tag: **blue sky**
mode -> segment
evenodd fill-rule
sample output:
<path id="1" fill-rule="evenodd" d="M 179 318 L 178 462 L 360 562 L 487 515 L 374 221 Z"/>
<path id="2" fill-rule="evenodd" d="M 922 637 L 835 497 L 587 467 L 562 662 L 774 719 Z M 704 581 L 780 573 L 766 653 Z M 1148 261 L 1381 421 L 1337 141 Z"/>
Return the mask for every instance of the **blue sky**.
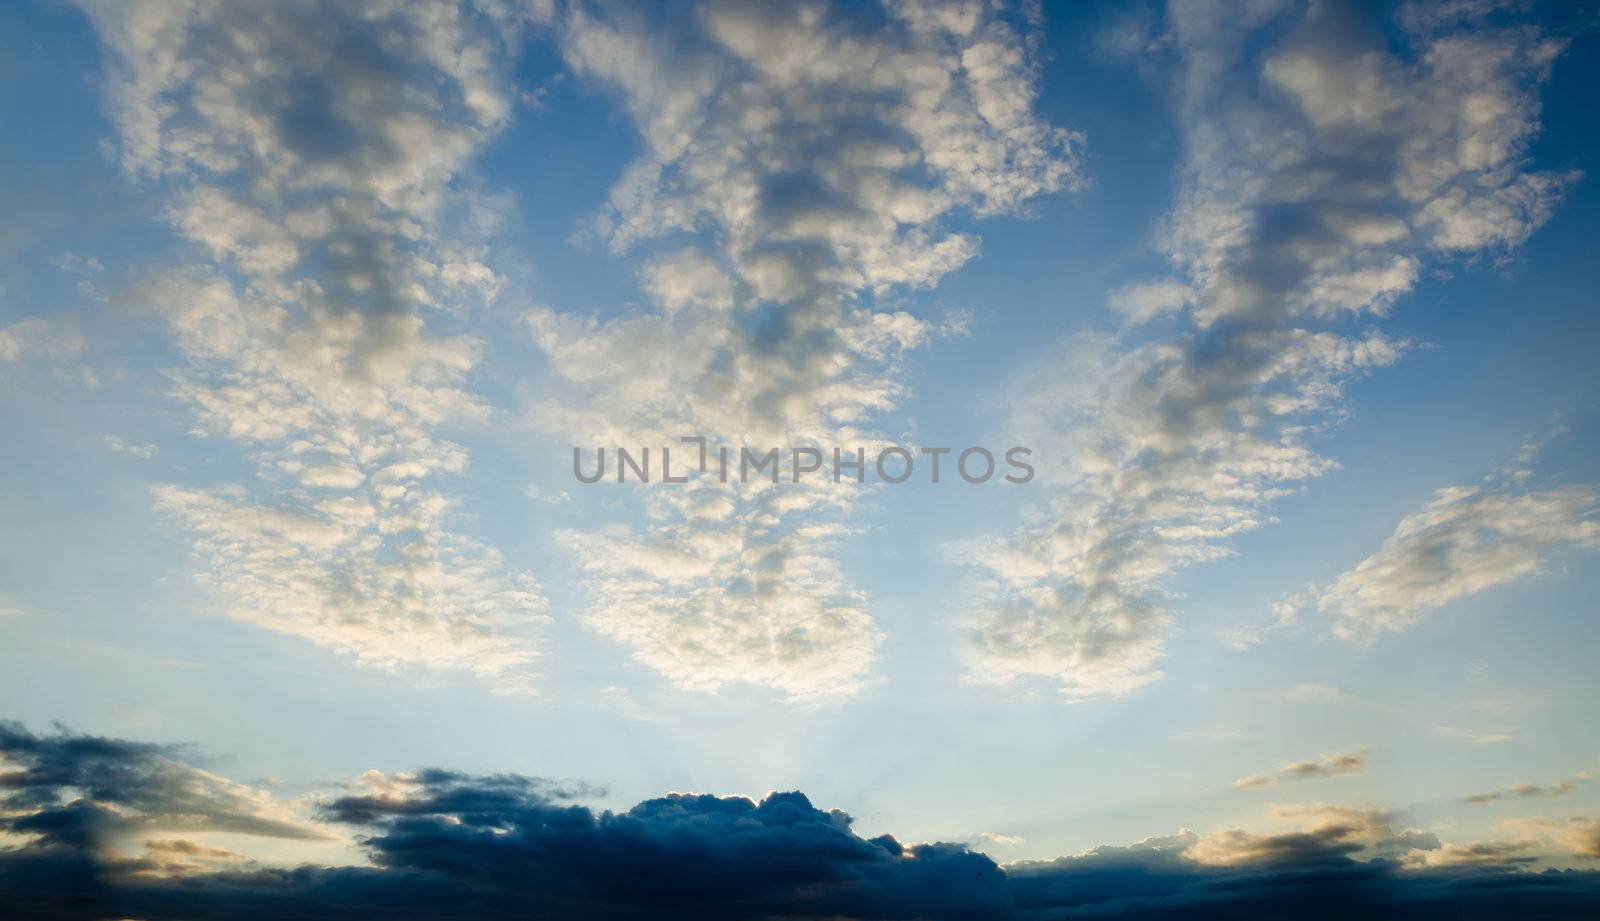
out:
<path id="1" fill-rule="evenodd" d="M 655 11 L 485 4 L 467 13 L 343 14 L 26 3 L 0 11 L 0 203 L 0 506 L 0 689 L 7 716 L 28 725 L 194 746 L 204 767 L 295 804 L 343 778 L 429 766 L 584 780 L 607 809 L 673 790 L 754 796 L 792 788 L 851 813 L 861 834 L 962 842 L 1006 863 L 1164 835 L 1282 828 L 1287 803 L 1382 808 L 1443 841 L 1406 858 L 1430 866 L 1484 841 L 1550 866 L 1584 866 L 1600 805 L 1600 736 L 1593 727 L 1597 446 L 1594 281 L 1597 55 L 1591 10 L 1267 3 L 1226 30 L 1205 6 L 1068 5 L 952 14 L 871 6 L 755 18 L 737 6 Z M 729 491 L 574 482 L 573 445 L 652 445 L 690 430 L 730 445 L 1030 445 L 1040 460 L 1035 482 Z M 300 846 L 217 831 L 235 847 L 293 862 Z M 1567 780 L 1572 788 L 1465 804 L 1464 797 Z M 299 16 L 340 21 L 298 46 Z"/>

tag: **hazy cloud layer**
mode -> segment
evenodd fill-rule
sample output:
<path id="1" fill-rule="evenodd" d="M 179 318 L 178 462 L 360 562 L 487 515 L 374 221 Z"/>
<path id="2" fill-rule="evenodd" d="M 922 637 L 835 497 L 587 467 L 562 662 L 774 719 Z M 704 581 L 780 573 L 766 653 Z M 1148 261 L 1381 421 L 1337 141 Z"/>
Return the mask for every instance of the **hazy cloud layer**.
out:
<path id="1" fill-rule="evenodd" d="M 204 576 L 235 617 L 337 648 L 370 663 L 471 669 L 503 687 L 526 687 L 543 603 L 530 578 L 506 571 L 497 553 L 451 528 L 453 504 L 441 481 L 466 467 L 466 451 L 437 434 L 441 424 L 482 419 L 487 411 L 469 388 L 482 343 L 433 331 L 434 319 L 494 294 L 497 279 L 474 240 L 474 197 L 455 180 L 472 154 L 509 116 L 511 92 L 503 72 L 523 14 L 503 4 L 290 2 L 246 4 L 157 1 L 84 4 L 108 50 L 107 94 L 124 168 L 136 182 L 156 182 L 167 195 L 166 217 L 198 256 L 192 264 L 149 272 L 126 298 L 163 316 L 184 364 L 172 373 L 176 393 L 197 413 L 198 432 L 235 441 L 257 469 L 254 482 L 217 488 L 157 487 L 155 504 L 192 529 Z"/>
<path id="2" fill-rule="evenodd" d="M 1550 860 L 1568 863 L 1599 855 L 1594 821 L 1522 819 L 1517 841 L 1445 844 L 1387 810 L 1316 804 L 1272 807 L 1268 830 L 1189 831 L 1053 860 L 1001 865 L 960 844 L 904 844 L 889 836 L 861 838 L 844 812 L 817 808 L 800 792 L 772 793 L 760 799 L 672 793 L 617 812 L 600 812 L 573 802 L 593 790 L 516 775 L 474 776 L 434 769 L 395 775 L 368 773 L 352 789 L 323 801 L 316 821 L 279 819 L 263 796 L 178 762 L 167 748 L 74 734 L 35 736 L 15 724 L 0 724 L 0 822 L 0 900 L 29 918 L 507 918 L 879 919 L 1196 918 L 1404 916 L 1410 918 L 1459 918 L 1468 910 L 1486 917 L 1571 918 L 1600 910 L 1600 873 L 1528 871 Z M 181 833 L 221 831 L 294 840 L 340 828 L 360 833 L 369 865 L 280 867 L 241 861 L 225 849 L 182 838 Z M 155 832 L 136 854 L 124 853 L 117 842 Z"/>
<path id="3" fill-rule="evenodd" d="M 999 214 L 1075 182 L 1072 136 L 1035 118 L 1031 23 L 977 4 L 895 2 L 868 9 L 819 4 L 710 2 L 676 10 L 673 16 L 627 4 L 575 4 L 560 14 L 560 41 L 573 70 L 613 91 L 641 134 L 645 150 L 616 186 L 593 231 L 616 249 L 662 237 L 673 247 L 652 257 L 642 280 L 646 304 L 604 324 L 547 309 L 530 314 L 527 327 L 572 391 L 539 408 L 540 423 L 587 446 L 652 446 L 659 479 L 661 445 L 672 447 L 676 475 L 698 462 L 698 449 L 676 439 L 698 434 L 730 448 L 737 463 L 740 448 L 874 446 L 871 418 L 893 407 L 901 393 L 898 358 L 939 331 L 935 323 L 889 306 L 894 291 L 931 285 L 975 254 L 978 240 L 943 226 L 948 214 Z M 714 476 L 645 496 L 650 525 L 641 532 L 564 534 L 591 583 L 594 626 L 631 646 L 635 657 L 682 686 L 711 690 L 736 681 L 771 686 L 796 699 L 848 693 L 858 685 L 880 639 L 862 597 L 844 582 L 830 547 L 847 530 L 841 515 L 860 489 L 818 476 L 809 484 L 719 484 Z"/>
<path id="4" fill-rule="evenodd" d="M 1392 45 L 1378 23 L 1337 4 L 1258 3 L 1244 8 L 1198 1 L 1171 3 L 1162 32 L 1145 38 L 1141 54 L 1171 57 L 1180 76 L 1174 88 L 1186 137 L 1182 192 L 1162 234 L 1165 253 L 1182 276 L 1118 290 L 1110 302 L 1123 321 L 1155 323 L 1064 345 L 1047 368 L 1022 380 L 1015 430 L 1065 462 L 1048 522 L 976 550 L 987 596 L 969 618 L 973 670 L 997 683 L 1033 675 L 1057 682 L 1070 700 L 1126 692 L 1152 680 L 1177 616 L 1165 582 L 1175 569 L 1227 553 L 1226 539 L 1268 523 L 1272 499 L 1331 468 L 1308 439 L 1342 411 L 1341 383 L 1393 362 L 1410 346 L 1377 327 L 1396 299 L 1412 288 L 1426 261 L 1518 246 L 1544 221 L 1575 174 L 1534 171 L 1526 161 L 1527 145 L 1538 129 L 1538 88 L 1564 45 L 1532 26 L 1467 15 L 1441 18 L 1402 12 L 1400 42 Z"/>

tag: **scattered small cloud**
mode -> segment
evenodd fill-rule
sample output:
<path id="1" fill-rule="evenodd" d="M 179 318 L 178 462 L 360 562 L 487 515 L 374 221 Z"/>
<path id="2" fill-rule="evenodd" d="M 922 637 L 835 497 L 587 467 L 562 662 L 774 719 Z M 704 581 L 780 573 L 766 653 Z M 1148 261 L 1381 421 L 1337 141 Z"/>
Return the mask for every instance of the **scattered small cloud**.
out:
<path id="1" fill-rule="evenodd" d="M 571 498 L 570 494 L 565 490 L 544 490 L 530 484 L 524 490 L 526 497 L 533 501 L 549 505 L 560 505 L 569 502 Z"/>
<path id="2" fill-rule="evenodd" d="M 1504 743 L 1514 741 L 1517 737 L 1515 730 L 1495 731 L 1472 729 L 1466 729 L 1445 725 L 1437 726 L 1437 732 L 1444 737 L 1480 745 Z"/>
<path id="3" fill-rule="evenodd" d="M 1241 789 L 1260 789 L 1276 787 L 1281 783 L 1289 781 L 1340 776 L 1364 772 L 1368 769 L 1367 750 L 1362 749 L 1356 752 L 1342 754 L 1324 755 L 1318 760 L 1293 762 L 1284 765 L 1274 773 L 1248 776 L 1235 781 L 1234 787 Z"/>
<path id="4" fill-rule="evenodd" d="M 1511 799 L 1528 798 L 1544 798 L 1561 796 L 1576 792 L 1579 783 L 1591 779 L 1591 772 L 1584 770 L 1576 773 L 1573 777 L 1542 784 L 1518 782 L 1502 789 L 1479 793 L 1471 794 L 1463 798 L 1463 802 L 1471 804 L 1483 804 Z"/>
<path id="5" fill-rule="evenodd" d="M 104 438 L 104 442 L 111 450 L 146 460 L 153 458 L 159 451 L 159 447 L 153 444 L 130 441 L 108 433 Z"/>
<path id="6" fill-rule="evenodd" d="M 97 275 L 103 272 L 105 267 L 98 258 L 69 252 L 64 252 L 50 259 L 50 264 L 65 274 L 77 276 L 90 276 Z"/>

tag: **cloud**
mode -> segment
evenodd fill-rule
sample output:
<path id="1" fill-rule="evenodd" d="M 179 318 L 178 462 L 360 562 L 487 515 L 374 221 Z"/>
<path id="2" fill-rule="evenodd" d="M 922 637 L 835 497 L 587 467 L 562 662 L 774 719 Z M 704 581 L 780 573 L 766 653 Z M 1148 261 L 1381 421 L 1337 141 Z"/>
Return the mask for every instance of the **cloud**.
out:
<path id="1" fill-rule="evenodd" d="M 1035 117 L 1034 27 L 1027 19 L 981 5 L 893 2 L 870 10 L 825 4 L 708 2 L 668 15 L 626 4 L 573 4 L 559 16 L 560 47 L 573 72 L 612 93 L 637 127 L 643 147 L 590 230 L 617 251 L 655 240 L 641 278 L 645 304 L 605 322 L 542 308 L 528 314 L 526 327 L 567 389 L 535 408 L 537 423 L 582 444 L 668 447 L 680 473 L 698 453 L 680 436 L 705 436 L 710 448 L 871 447 L 883 440 L 869 426 L 903 394 L 899 368 L 904 354 L 940 332 L 937 325 L 894 306 L 899 291 L 928 287 L 975 256 L 979 240 L 945 225 L 950 215 L 1015 213 L 1033 198 L 1077 185 L 1076 137 Z M 654 491 L 642 500 L 648 523 L 643 529 L 561 535 L 590 580 L 590 623 L 679 686 L 711 691 L 740 682 L 772 687 L 795 700 L 846 695 L 860 686 L 880 639 L 864 598 L 846 582 L 836 562 L 836 543 L 849 532 L 845 515 L 862 490 L 851 483 L 725 485 L 700 476 L 688 487 Z"/>
<path id="2" fill-rule="evenodd" d="M 0 326 L 0 380 L 4 380 L 8 369 L 48 368 L 60 378 L 76 381 L 89 388 L 97 387 L 100 382 L 93 372 L 79 361 L 88 346 L 75 317 L 69 316 L 25 317 Z"/>
<path id="3" fill-rule="evenodd" d="M 36 317 L 30 317 L 17 320 L 0 328 L 0 365 L 19 363 L 26 359 L 36 359 L 49 362 L 67 362 L 80 356 L 84 348 L 84 340 L 75 330 L 59 322 Z"/>
<path id="4" fill-rule="evenodd" d="M 1538 846 L 1534 841 L 1491 841 L 1466 844 L 1445 844 L 1434 850 L 1421 852 L 1408 857 L 1406 865 L 1412 867 L 1449 868 L 1461 867 L 1484 868 L 1513 868 L 1538 862 L 1539 856 L 1529 852 Z"/>
<path id="5" fill-rule="evenodd" d="M 119 453 L 123 453 L 144 460 L 149 460 L 159 453 L 159 447 L 153 444 L 127 440 L 115 435 L 107 434 L 104 438 L 104 442 L 108 448 Z"/>
<path id="6" fill-rule="evenodd" d="M 1161 316 L 1178 313 L 1189 303 L 1193 293 L 1187 284 L 1173 280 L 1133 283 L 1114 290 L 1107 298 L 1110 308 L 1131 324 L 1143 323 Z"/>
<path id="7" fill-rule="evenodd" d="M 230 869 L 251 863 L 250 859 L 239 853 L 223 848 L 206 846 L 184 839 L 149 839 L 144 842 L 144 867 L 138 872 L 142 875 L 152 875 L 161 877 L 184 876 Z"/>
<path id="8" fill-rule="evenodd" d="M 970 547 L 979 578 L 976 603 L 965 619 L 970 666 L 977 679 L 1000 683 L 1035 677 L 1055 682 L 1070 701 L 1125 693 L 1152 682 L 1178 618 L 1167 580 L 1176 570 L 1228 554 L 1228 539 L 1271 522 L 1271 502 L 1335 466 L 1308 443 L 1343 412 L 1342 384 L 1397 361 L 1412 344 L 1381 331 L 1381 321 L 1429 262 L 1516 247 L 1543 223 L 1576 174 L 1530 171 L 1526 151 L 1538 127 L 1538 89 L 1564 44 L 1529 25 L 1491 19 L 1403 17 L 1395 35 L 1342 4 L 1263 4 L 1248 7 L 1196 2 L 1170 4 L 1159 53 L 1172 55 L 1179 75 L 1173 88 L 1186 138 L 1181 191 L 1162 232 L 1162 250 L 1182 277 L 1119 290 L 1113 301 L 1135 318 L 1181 305 L 1176 333 L 1078 337 L 1019 378 L 1009 431 L 1061 463 L 1040 478 L 1056 487 L 1045 523 Z"/>
<path id="9" fill-rule="evenodd" d="M 1566 820 L 1553 820 L 1542 816 L 1513 820 L 1507 824 L 1512 828 L 1528 831 L 1580 858 L 1600 860 L 1600 819 L 1583 817 L 1573 817 Z"/>
<path id="10" fill-rule="evenodd" d="M 1272 775 L 1253 775 L 1237 780 L 1234 785 L 1241 789 L 1252 789 L 1276 787 L 1282 782 L 1287 781 L 1336 776 L 1366 772 L 1368 765 L 1365 749 L 1357 752 L 1321 756 L 1320 760 L 1287 763 Z"/>
<path id="11" fill-rule="evenodd" d="M 310 640 L 351 655 L 364 664 L 392 668 L 408 665 L 469 670 L 500 688 L 522 688 L 535 661 L 535 621 L 512 619 L 507 612 L 540 610 L 543 600 L 531 578 L 501 576 L 499 554 L 468 537 L 443 530 L 437 523 L 445 508 L 437 498 L 418 509 L 376 509 L 349 495 L 318 496 L 300 508 L 253 504 L 233 493 L 160 486 L 152 491 L 156 507 L 184 522 L 195 534 L 193 552 L 208 566 L 194 577 L 227 600 L 229 614 L 250 623 Z M 375 555 L 384 534 L 396 535 L 392 560 Z"/>
<path id="12" fill-rule="evenodd" d="M 1477 487 L 1452 487 L 1439 490 L 1428 504 L 1403 519 L 1378 551 L 1335 579 L 1315 597 L 1317 606 L 1338 618 L 1334 632 L 1350 640 L 1407 629 L 1430 612 L 1460 598 L 1539 573 L 1548 554 L 1564 548 L 1600 547 L 1600 524 L 1592 519 L 1597 499 L 1591 488 L 1572 486 L 1530 490 L 1512 481 Z"/>
<path id="13" fill-rule="evenodd" d="M 0 896 L 32 917 L 246 918 L 291 915 L 316 918 L 372 916 L 392 911 L 438 918 L 617 918 L 645 913 L 664 918 L 857 917 L 980 918 L 1006 915 L 1005 875 L 989 858 L 953 844 L 903 845 L 891 837 L 861 838 L 844 812 L 816 808 L 800 793 L 771 793 L 759 800 L 679 793 L 646 800 L 623 812 L 598 812 L 571 802 L 594 789 L 513 775 L 481 777 L 434 769 L 399 775 L 367 774 L 356 791 L 326 801 L 321 820 L 361 830 L 371 866 L 276 868 L 258 866 L 186 873 L 179 882 L 151 875 L 151 866 L 221 858 L 196 845 L 155 838 L 146 859 L 124 859 L 105 846 L 108 831 L 187 828 L 282 836 L 308 834 L 303 826 L 262 819 L 256 800 L 217 786 L 219 780 L 181 765 L 155 746 L 82 736 L 36 737 L 5 723 L 0 747 L 20 768 L 4 774 L 6 830 L 30 837 L 27 844 L 0 852 Z"/>
<path id="14" fill-rule="evenodd" d="M 470 158 L 507 120 L 511 106 L 509 61 L 525 17 L 509 5 L 284 3 L 253 6 L 201 3 L 87 3 L 83 5 L 107 49 L 107 101 L 125 171 L 163 193 L 167 221 L 192 246 L 190 264 L 147 269 L 120 297 L 163 318 L 182 364 L 172 372 L 175 395 L 195 411 L 198 433 L 236 442 L 254 463 L 257 477 L 247 485 L 195 488 L 172 484 L 154 489 L 155 504 L 192 531 L 200 575 L 242 620 L 329 645 L 371 664 L 469 669 L 508 691 L 531 686 L 544 604 L 531 577 L 508 571 L 498 554 L 459 531 L 446 482 L 468 464 L 466 450 L 437 434 L 441 425 L 481 423 L 491 412 L 470 390 L 470 376 L 485 347 L 475 338 L 439 332 L 440 318 L 498 290 L 481 241 L 485 207 L 460 178 Z"/>
<path id="15" fill-rule="evenodd" d="M 0 831 L 33 837 L 39 847 L 110 848 L 151 832 L 223 832 L 295 840 L 322 840 L 325 832 L 264 792 L 182 763 L 173 748 L 101 737 L 74 735 L 62 730 L 51 736 L 35 735 L 14 721 L 0 725 Z"/>
<path id="16" fill-rule="evenodd" d="M 1574 792 L 1577 788 L 1577 781 L 1588 778 L 1580 774 L 1577 778 L 1559 780 L 1543 785 L 1519 782 L 1504 789 L 1468 795 L 1462 801 L 1472 804 L 1482 804 L 1512 798 L 1550 797 L 1561 796 Z"/>
<path id="17" fill-rule="evenodd" d="M 1517 737 L 1515 730 L 1489 730 L 1467 729 L 1445 725 L 1441 725 L 1435 728 L 1439 734 L 1448 738 L 1466 741 L 1479 745 L 1496 744 L 1514 741 Z"/>
<path id="18" fill-rule="evenodd" d="M 1349 807 L 1317 803 L 1308 805 L 1276 806 L 1269 811 L 1270 818 L 1294 826 L 1292 831 L 1265 834 L 1237 829 L 1220 831 L 1196 839 L 1186 855 L 1202 864 L 1217 866 L 1310 865 L 1332 862 L 1363 853 L 1373 857 L 1390 857 L 1416 850 L 1430 850 L 1440 846 L 1436 836 L 1413 829 L 1394 830 L 1395 814 L 1381 809 Z"/>
<path id="19" fill-rule="evenodd" d="M 1429 919 L 1460 917 L 1467 907 L 1490 917 L 1582 917 L 1600 906 L 1600 873 L 1528 872 L 1558 849 L 1579 861 L 1595 854 L 1593 822 L 1527 818 L 1525 842 L 1444 843 L 1428 832 L 1404 826 L 1392 810 L 1316 803 L 1272 807 L 1269 830 L 1188 831 L 1050 860 L 1001 865 L 961 844 L 906 844 L 889 835 L 863 839 L 843 811 L 819 808 L 799 792 L 771 793 L 759 799 L 678 792 L 648 799 L 622 811 L 598 811 L 577 801 L 600 792 L 591 786 L 509 774 L 479 776 L 435 769 L 396 774 L 370 772 L 319 805 L 315 819 L 285 813 L 266 795 L 185 765 L 174 748 L 68 733 L 39 737 L 10 722 L 1 726 L 0 821 L 15 840 L 0 849 L 0 899 L 27 918 L 234 919 L 404 917 L 451 919 L 533 918 L 856 919 L 984 919 L 1208 917 L 1350 917 L 1355 911 Z M 253 860 L 193 836 L 223 831 L 256 838 L 310 842 L 320 835 L 359 834 L 366 864 L 281 866 Z M 136 857 L 121 853 L 132 842 L 143 846 Z"/>
<path id="20" fill-rule="evenodd" d="M 1564 550 L 1591 549 L 1600 544 L 1600 525 L 1591 520 L 1598 500 L 1591 486 L 1538 487 L 1532 465 L 1546 444 L 1567 431 L 1559 425 L 1523 444 L 1512 461 L 1496 469 L 1478 486 L 1446 487 L 1421 509 L 1403 518 L 1377 552 L 1323 585 L 1312 584 L 1273 603 L 1273 620 L 1265 627 L 1237 632 L 1252 644 L 1263 640 L 1265 633 L 1292 625 L 1304 609 L 1319 609 L 1334 616 L 1334 634 L 1351 641 L 1368 641 L 1382 634 L 1408 629 L 1433 611 L 1463 597 L 1540 573 L 1548 556 Z"/>
<path id="21" fill-rule="evenodd" d="M 1399 825 L 1396 813 L 1381 809 L 1314 804 L 1274 807 L 1268 816 L 1286 827 L 1271 831 L 1225 829 L 1203 835 L 1188 831 L 1123 847 L 1103 846 L 1075 856 L 1010 864 L 1006 867 L 1018 917 L 1052 917 L 1052 911 L 1085 918 L 1345 918 L 1366 915 L 1445 919 L 1459 913 L 1556 918 L 1588 910 L 1593 882 L 1586 873 L 1527 873 L 1544 852 L 1529 842 L 1442 843 L 1431 833 Z"/>

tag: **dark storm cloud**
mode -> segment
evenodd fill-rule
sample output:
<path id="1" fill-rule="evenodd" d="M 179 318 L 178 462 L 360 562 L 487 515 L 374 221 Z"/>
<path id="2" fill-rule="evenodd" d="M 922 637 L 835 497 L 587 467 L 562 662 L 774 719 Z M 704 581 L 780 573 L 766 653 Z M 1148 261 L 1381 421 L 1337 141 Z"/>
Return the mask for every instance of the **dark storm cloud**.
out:
<path id="1" fill-rule="evenodd" d="M 367 825 L 376 832 L 364 840 L 375 863 L 388 870 L 461 881 L 481 893 L 522 903 L 520 910 L 541 917 L 606 917 L 626 915 L 647 907 L 657 916 L 706 917 L 830 916 L 979 918 L 992 916 L 1005 909 L 1004 875 L 989 858 L 953 845 L 902 846 L 892 838 L 864 839 L 853 832 L 848 814 L 816 809 L 802 793 L 772 793 L 758 802 L 740 797 L 674 794 L 641 802 L 625 812 L 601 812 L 555 801 L 541 784 L 514 777 L 475 778 L 431 770 L 415 777 L 417 789 L 400 800 L 382 795 L 339 799 L 327 808 L 329 817 Z"/>
<path id="2" fill-rule="evenodd" d="M 0 902 L 12 916 L 43 919 L 522 918 L 814 919 L 1311 918 L 1570 918 L 1600 912 L 1600 872 L 1516 872 L 1523 856 L 1423 869 L 1381 856 L 1412 847 L 1439 850 L 1438 840 L 1422 832 L 1389 835 L 1384 814 L 1342 810 L 1342 819 L 1272 836 L 1227 831 L 1202 838 L 1191 832 L 1049 861 L 999 867 L 987 856 L 955 844 L 906 845 L 889 836 L 863 838 L 843 811 L 819 809 L 799 792 L 773 793 L 759 800 L 680 793 L 650 799 L 622 812 L 598 811 L 570 801 L 593 790 L 516 775 L 475 776 L 440 770 L 364 777 L 365 790 L 324 802 L 321 817 L 358 833 L 372 866 L 271 868 L 246 861 L 184 869 L 181 859 L 238 856 L 178 840 L 147 840 L 145 857 L 125 857 L 111 844 L 133 816 L 139 829 L 182 827 L 280 837 L 313 835 L 312 827 L 266 820 L 247 789 L 180 763 L 173 748 L 67 733 L 39 737 L 12 722 L 0 724 L 4 828 L 26 843 L 0 851 Z"/>
<path id="3" fill-rule="evenodd" d="M 173 827 L 305 840 L 321 837 L 315 829 L 274 808 L 269 799 L 239 784 L 180 762 L 181 750 L 170 747 L 61 732 L 51 736 L 35 735 L 16 722 L 0 722 L 0 831 L 38 836 L 40 843 L 82 849 L 94 847 L 118 835 Z"/>

